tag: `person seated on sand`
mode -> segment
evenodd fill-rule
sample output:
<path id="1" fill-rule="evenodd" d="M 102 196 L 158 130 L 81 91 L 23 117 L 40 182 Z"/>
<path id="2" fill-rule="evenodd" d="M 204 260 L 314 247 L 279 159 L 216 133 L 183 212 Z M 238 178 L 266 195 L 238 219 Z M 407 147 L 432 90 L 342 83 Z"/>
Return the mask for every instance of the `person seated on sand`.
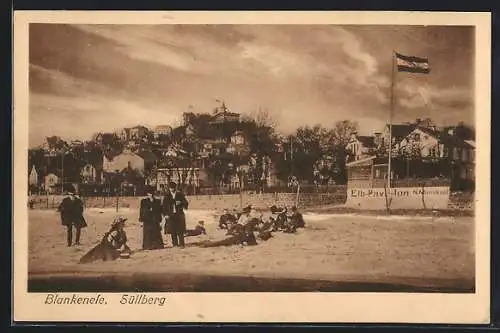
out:
<path id="1" fill-rule="evenodd" d="M 124 229 L 127 218 L 123 216 L 116 216 L 114 219 L 108 231 L 103 237 L 100 243 L 88 252 L 80 259 L 79 263 L 88 263 L 99 260 L 107 261 L 110 260 L 115 260 L 119 258 L 129 258 L 132 252 L 127 243 L 127 236 Z"/>
<path id="2" fill-rule="evenodd" d="M 296 233 L 297 228 L 296 227 L 294 223 L 293 223 L 291 219 L 287 218 L 283 224 L 281 228 L 281 231 L 285 233 Z"/>
<path id="3" fill-rule="evenodd" d="M 259 229 L 259 227 L 262 223 L 262 218 L 263 214 L 254 209 L 252 206 L 248 206 L 247 208 L 246 206 L 245 214 L 242 215 L 238 221 L 238 224 L 243 226 L 245 230 L 250 231 L 255 231 Z"/>
<path id="4" fill-rule="evenodd" d="M 280 231 L 286 229 L 285 225 L 287 220 L 287 209 L 285 208 L 281 208 L 276 206 L 272 206 L 271 209 L 272 216 L 271 218 L 273 221 L 273 226 L 272 230 L 275 231 Z"/>
<path id="5" fill-rule="evenodd" d="M 305 222 L 303 218 L 303 216 L 298 210 L 296 206 L 294 206 L 291 208 L 291 212 L 290 219 L 293 224 L 296 228 L 304 228 L 305 226 Z"/>
<path id="6" fill-rule="evenodd" d="M 225 229 L 227 230 L 230 225 L 236 223 L 236 218 L 233 214 L 229 213 L 228 209 L 224 209 L 223 213 L 220 218 L 219 221 L 219 229 Z"/>
<path id="7" fill-rule="evenodd" d="M 251 206 L 248 206 L 243 208 L 242 212 L 240 213 L 236 223 L 233 223 L 228 227 L 226 235 L 235 235 L 238 233 L 242 233 L 249 221 L 249 219 L 251 211 Z"/>
<path id="8" fill-rule="evenodd" d="M 200 220 L 194 229 L 187 229 L 184 235 L 187 237 L 193 236 L 206 235 L 206 230 L 204 226 L 204 221 Z"/>

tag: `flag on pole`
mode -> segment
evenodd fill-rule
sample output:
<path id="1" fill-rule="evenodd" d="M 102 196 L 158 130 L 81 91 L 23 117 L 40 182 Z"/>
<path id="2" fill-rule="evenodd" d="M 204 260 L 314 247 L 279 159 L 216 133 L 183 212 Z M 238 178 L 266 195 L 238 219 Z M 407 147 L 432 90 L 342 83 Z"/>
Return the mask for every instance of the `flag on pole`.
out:
<path id="1" fill-rule="evenodd" d="M 427 58 L 423 58 L 419 57 L 402 55 L 403 54 L 396 53 L 396 60 L 397 68 L 399 72 L 404 72 L 421 73 L 426 74 L 430 72 L 429 62 Z"/>

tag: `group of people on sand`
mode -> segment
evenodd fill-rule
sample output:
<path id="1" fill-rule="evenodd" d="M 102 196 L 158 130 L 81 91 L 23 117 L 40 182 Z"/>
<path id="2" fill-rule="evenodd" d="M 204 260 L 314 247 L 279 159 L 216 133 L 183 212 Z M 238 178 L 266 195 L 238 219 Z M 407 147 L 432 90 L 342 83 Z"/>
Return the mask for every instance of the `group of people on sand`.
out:
<path id="1" fill-rule="evenodd" d="M 168 185 L 168 189 L 161 199 L 160 194 L 150 187 L 146 189 L 146 193 L 147 197 L 141 200 L 138 219 L 142 228 L 142 250 L 151 250 L 162 249 L 165 247 L 162 234 L 162 222 L 165 221 L 163 228 L 164 234 L 170 234 L 173 247 L 185 248 L 185 237 L 200 233 L 206 233 L 202 222 L 195 229 L 191 230 L 186 229 L 185 211 L 189 204 L 183 192 L 177 189 L 177 184 L 171 181 Z M 104 260 L 115 259 L 119 257 L 129 257 L 131 252 L 126 243 L 127 240 L 124 228 L 127 218 L 123 216 L 117 216 L 114 220 L 109 230 L 105 235 L 99 244 L 82 257 L 80 262 L 85 263 L 101 259 Z"/>
<path id="2" fill-rule="evenodd" d="M 298 210 L 296 206 L 293 206 L 289 213 L 287 208 L 280 208 L 274 205 L 270 209 L 269 214 L 261 214 L 250 205 L 243 209 L 241 213 L 236 212 L 234 215 L 225 209 L 219 220 L 219 229 L 227 230 L 225 239 L 217 241 L 208 241 L 200 243 L 200 247 L 212 247 L 236 245 L 257 245 L 257 239 L 265 241 L 271 238 L 273 232 L 295 233 L 298 228 L 305 228 L 305 223 L 302 215 Z"/>
<path id="3" fill-rule="evenodd" d="M 183 192 L 177 189 L 175 182 L 168 183 L 168 189 L 161 198 L 153 188 L 147 188 L 147 197 L 141 200 L 138 219 L 142 228 L 142 250 L 149 250 L 163 249 L 165 247 L 162 233 L 171 235 L 172 247 L 185 248 L 185 237 L 203 235 L 207 234 L 203 221 L 199 221 L 194 229 L 186 229 L 185 211 L 190 206 Z M 257 239 L 265 241 L 272 237 L 273 232 L 295 233 L 297 229 L 305 227 L 303 216 L 295 206 L 290 209 L 272 206 L 268 213 L 260 213 L 251 206 L 244 207 L 241 212 L 230 213 L 226 208 L 219 220 L 219 229 L 226 231 L 224 239 L 216 241 L 204 241 L 192 244 L 202 247 L 212 247 L 236 245 L 257 245 Z M 113 220 L 109 229 L 103 236 L 100 242 L 80 259 L 80 263 L 86 263 L 98 260 L 113 260 L 119 258 L 129 258 L 132 252 L 127 243 L 127 236 L 125 230 L 125 223 L 128 219 L 124 216 L 117 216 Z M 87 224 L 83 216 L 83 201 L 76 195 L 70 191 L 59 207 L 62 223 L 68 230 L 68 246 L 72 246 L 72 228 L 76 229 L 76 244 L 79 244 L 81 231 Z"/>

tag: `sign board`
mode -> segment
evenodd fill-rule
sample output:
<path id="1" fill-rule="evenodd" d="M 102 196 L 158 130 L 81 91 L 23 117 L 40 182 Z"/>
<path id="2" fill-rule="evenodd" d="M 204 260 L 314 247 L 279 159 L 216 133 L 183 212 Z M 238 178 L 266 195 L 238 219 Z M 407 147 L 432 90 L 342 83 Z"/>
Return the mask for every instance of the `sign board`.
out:
<path id="1" fill-rule="evenodd" d="M 372 210 L 386 209 L 388 202 L 391 209 L 446 209 L 448 206 L 450 191 L 450 187 L 399 187 L 390 189 L 380 188 L 348 188 L 346 206 L 353 208 Z"/>

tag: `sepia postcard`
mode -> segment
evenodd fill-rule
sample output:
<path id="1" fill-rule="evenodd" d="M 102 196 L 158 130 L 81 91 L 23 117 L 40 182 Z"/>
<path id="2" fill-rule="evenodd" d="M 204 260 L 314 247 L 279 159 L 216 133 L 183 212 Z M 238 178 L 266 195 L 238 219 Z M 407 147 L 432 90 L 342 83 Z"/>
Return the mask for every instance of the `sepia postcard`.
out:
<path id="1" fill-rule="evenodd" d="M 461 324 L 490 323 L 490 132 L 491 18 L 489 13 L 390 12 L 220 12 L 18 11 L 14 13 L 13 201 L 13 322 L 61 322 L 256 323 L 426 323 Z"/>

